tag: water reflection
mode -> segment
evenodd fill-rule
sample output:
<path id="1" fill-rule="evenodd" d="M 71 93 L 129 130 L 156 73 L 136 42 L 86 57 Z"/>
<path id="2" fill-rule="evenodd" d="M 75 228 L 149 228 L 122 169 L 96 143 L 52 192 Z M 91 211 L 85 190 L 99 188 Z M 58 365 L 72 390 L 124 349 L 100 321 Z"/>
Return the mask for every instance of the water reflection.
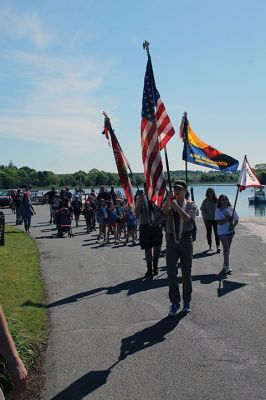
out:
<path id="1" fill-rule="evenodd" d="M 249 205 L 249 210 L 255 209 L 254 210 L 254 216 L 266 216 L 266 204 L 260 204 L 256 205 Z"/>

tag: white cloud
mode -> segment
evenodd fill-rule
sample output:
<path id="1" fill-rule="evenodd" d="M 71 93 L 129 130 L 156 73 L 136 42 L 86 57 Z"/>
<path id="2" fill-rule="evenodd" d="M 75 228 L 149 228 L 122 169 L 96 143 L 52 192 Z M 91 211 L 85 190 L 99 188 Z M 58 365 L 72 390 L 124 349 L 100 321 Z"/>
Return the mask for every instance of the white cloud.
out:
<path id="1" fill-rule="evenodd" d="M 117 107 L 117 102 L 114 98 L 101 97 L 99 92 L 110 71 L 113 61 L 106 62 L 103 68 L 103 61 L 88 57 L 63 58 L 16 51 L 3 53 L 2 58 L 15 66 L 13 73 L 23 84 L 25 88 L 23 94 L 13 99 L 11 104 L 5 107 L 5 101 L 3 97 L 0 115 L 0 135 L 28 141 L 51 144 L 64 149 L 71 156 L 73 148 L 81 154 L 93 153 L 97 149 L 102 147 L 102 137 L 101 133 L 103 124 L 102 110 L 106 107 L 109 111 Z"/>
<path id="2" fill-rule="evenodd" d="M 101 132 L 101 125 L 99 121 L 99 117 L 95 115 L 95 122 L 93 122 L 88 118 L 76 116 L 64 117 L 64 118 L 56 116 L 52 117 L 40 116 L 34 117 L 28 116 L 12 118 L 14 117 L 0 117 L 1 134 L 6 133 L 6 136 L 13 136 L 20 140 L 26 140 L 40 143 L 53 144 L 70 153 L 74 150 L 78 150 L 79 154 L 86 153 L 94 151 L 101 146 L 102 138 L 100 134 Z"/>
<path id="3" fill-rule="evenodd" d="M 6 61 L 12 61 L 21 65 L 28 69 L 28 71 L 40 70 L 44 73 L 51 74 L 56 74 L 60 77 L 67 73 L 73 73 L 85 75 L 92 74 L 99 74 L 103 75 L 107 74 L 117 61 L 114 59 L 104 59 L 104 61 L 95 57 L 91 57 L 82 55 L 77 55 L 73 58 L 67 57 L 64 58 L 56 56 L 51 56 L 47 54 L 42 54 L 23 51 L 6 51 L 0 54 L 0 59 L 2 58 Z"/>
<path id="4" fill-rule="evenodd" d="M 35 11 L 31 12 L 23 12 L 16 10 L 9 5 L 5 5 L 0 7 L 0 20 L 1 32 L 11 37 L 15 37 L 19 39 L 25 39 L 29 41 L 38 47 L 42 48 L 53 42 L 54 38 L 54 34 L 50 32 L 48 33 L 38 15 Z"/>

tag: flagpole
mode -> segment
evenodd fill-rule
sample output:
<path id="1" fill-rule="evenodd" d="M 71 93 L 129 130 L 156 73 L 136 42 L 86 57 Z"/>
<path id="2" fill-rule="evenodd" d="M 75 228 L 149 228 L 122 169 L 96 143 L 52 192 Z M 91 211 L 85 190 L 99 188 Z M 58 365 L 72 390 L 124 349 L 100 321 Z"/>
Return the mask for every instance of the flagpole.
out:
<path id="1" fill-rule="evenodd" d="M 237 188 L 237 190 L 235 199 L 233 209 L 232 217 L 234 217 L 235 210 L 238 197 L 240 189 L 240 185 L 238 183 Z M 246 154 L 244 157 L 244 161 L 247 159 Z"/>
<path id="2" fill-rule="evenodd" d="M 238 183 L 237 187 L 238 186 L 235 199 L 233 210 L 233 212 L 232 216 L 234 216 L 234 214 L 235 210 L 238 197 L 240 189 L 240 185 Z M 244 158 L 244 161 L 247 161 L 247 156 L 245 154 Z"/>
<path id="3" fill-rule="evenodd" d="M 166 146 L 166 144 L 164 148 L 165 160 L 166 164 L 167 172 L 169 187 L 169 191 L 172 192 L 172 188 L 171 181 L 170 172 L 168 158 Z"/>
<path id="4" fill-rule="evenodd" d="M 187 112 L 184 112 L 184 129 L 185 133 L 184 140 L 184 145 L 187 153 L 187 146 L 188 130 L 188 125 L 187 116 Z M 186 154 L 185 165 L 185 179 L 187 185 L 188 183 L 188 178 L 187 161 L 187 156 Z"/>
<path id="5" fill-rule="evenodd" d="M 172 192 L 172 188 L 171 181 L 169 165 L 168 157 L 167 152 L 166 146 L 165 144 L 164 150 L 165 160 L 167 172 L 168 181 L 169 185 L 169 191 Z M 143 49 L 146 50 L 147 54 L 148 58 L 150 54 L 149 49 L 149 42 L 145 40 L 143 43 Z"/>
<path id="6" fill-rule="evenodd" d="M 235 210 L 238 197 L 238 195 L 240 190 L 240 186 L 238 184 L 238 186 L 235 199 L 233 210 L 233 216 L 235 211 Z"/>

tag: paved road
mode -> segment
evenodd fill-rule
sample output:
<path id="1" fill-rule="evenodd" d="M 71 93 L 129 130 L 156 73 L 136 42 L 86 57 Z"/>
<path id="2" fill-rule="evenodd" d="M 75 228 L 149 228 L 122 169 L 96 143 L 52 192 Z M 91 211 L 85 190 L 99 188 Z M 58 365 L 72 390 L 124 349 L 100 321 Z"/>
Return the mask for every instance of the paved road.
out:
<path id="1" fill-rule="evenodd" d="M 55 233 L 47 222 L 48 210 L 47 206 L 39 206 L 33 221 L 32 234 L 40 250 L 42 272 L 47 285 L 50 332 L 45 364 L 47 379 L 43 394 L 43 400 L 77 400 L 81 399 L 110 400 L 162 400 L 217 399 L 238 400 L 266 399 L 266 349 L 265 345 L 266 285 L 266 218 L 244 219 L 237 228 L 237 234 L 233 242 L 231 262 L 234 274 L 226 280 L 220 280 L 219 272 L 222 265 L 222 255 L 205 252 L 206 246 L 205 232 L 200 218 L 198 222 L 199 234 L 194 250 L 193 275 L 193 312 L 185 317 L 182 313 L 172 320 L 166 317 L 169 305 L 165 263 L 165 258 L 160 259 L 160 274 L 155 280 L 142 280 L 145 267 L 142 251 L 137 247 L 123 246 L 115 249 L 112 244 L 102 247 L 96 244 L 94 234 L 85 234 L 84 226 L 73 229 L 74 238 L 55 239 Z M 7 215 L 7 221 L 15 219 L 12 215 Z"/>

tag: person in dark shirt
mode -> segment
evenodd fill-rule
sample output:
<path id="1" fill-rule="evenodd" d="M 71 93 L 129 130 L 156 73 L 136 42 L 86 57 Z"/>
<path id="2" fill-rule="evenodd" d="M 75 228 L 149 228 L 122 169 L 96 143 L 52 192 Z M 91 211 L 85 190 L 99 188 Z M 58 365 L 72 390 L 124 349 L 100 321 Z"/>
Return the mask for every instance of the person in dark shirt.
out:
<path id="1" fill-rule="evenodd" d="M 97 202 L 100 203 L 98 202 L 102 199 L 106 202 L 107 202 L 111 201 L 111 197 L 109 193 L 106 190 L 104 186 L 101 186 L 100 189 L 99 193 L 97 197 Z"/>
<path id="2" fill-rule="evenodd" d="M 147 266 L 147 270 L 144 277 L 151 277 L 154 275 L 158 275 L 158 265 L 162 242 L 162 229 L 161 225 L 162 219 L 162 215 L 159 207 L 148 199 L 147 191 L 145 185 L 145 193 L 140 194 L 136 199 L 136 205 L 135 209 L 136 215 L 140 220 L 139 237 L 140 245 L 142 250 L 145 250 L 145 255 Z"/>
<path id="3" fill-rule="evenodd" d="M 112 184 L 111 189 L 109 192 L 109 196 L 110 194 L 111 199 L 113 202 L 114 206 L 116 205 L 117 197 L 117 196 L 114 190 L 114 186 Z"/>
<path id="4" fill-rule="evenodd" d="M 56 194 L 57 193 L 55 187 L 52 187 L 50 191 L 49 191 L 44 195 L 47 200 L 48 204 L 49 204 L 50 214 L 50 220 L 49 222 L 51 225 L 54 219 L 53 201 Z"/>
<path id="5" fill-rule="evenodd" d="M 18 225 L 22 224 L 22 220 L 20 210 L 20 204 L 22 200 L 22 193 L 20 188 L 18 188 L 15 195 L 14 194 L 13 201 L 14 205 L 16 214 L 16 225 Z"/>
<path id="6" fill-rule="evenodd" d="M 66 200 L 71 201 L 72 197 L 72 193 L 70 191 L 69 187 L 66 187 L 65 190 L 64 195 L 64 199 L 68 199 Z"/>

